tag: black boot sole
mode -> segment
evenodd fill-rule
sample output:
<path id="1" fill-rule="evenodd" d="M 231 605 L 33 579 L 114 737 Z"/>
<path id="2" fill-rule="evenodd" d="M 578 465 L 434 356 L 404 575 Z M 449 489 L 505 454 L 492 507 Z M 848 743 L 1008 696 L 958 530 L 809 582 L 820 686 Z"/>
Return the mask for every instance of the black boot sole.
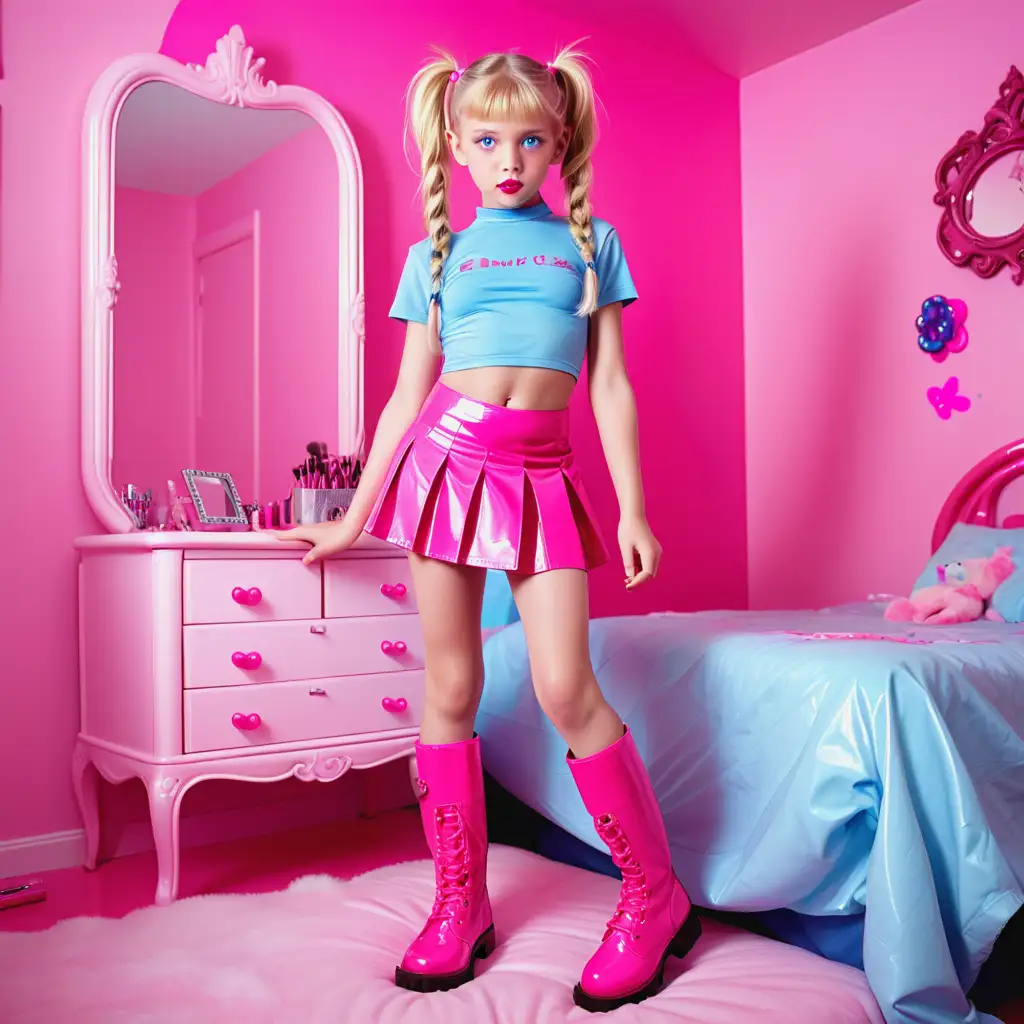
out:
<path id="1" fill-rule="evenodd" d="M 681 959 L 689 953 L 702 934 L 702 927 L 696 912 L 691 911 L 663 954 L 654 976 L 639 989 L 632 993 L 617 997 L 605 998 L 589 995 L 578 982 L 574 989 L 573 996 L 576 1005 L 590 1012 L 607 1012 L 627 1004 L 639 1003 L 659 992 L 663 986 L 664 967 L 669 955 Z"/>
<path id="2" fill-rule="evenodd" d="M 474 979 L 475 963 L 477 959 L 486 959 L 494 950 L 497 944 L 493 923 L 475 942 L 466 968 L 458 972 L 439 975 L 423 974 L 405 971 L 400 967 L 396 967 L 395 976 L 395 984 L 404 989 L 425 993 L 450 990 Z"/>

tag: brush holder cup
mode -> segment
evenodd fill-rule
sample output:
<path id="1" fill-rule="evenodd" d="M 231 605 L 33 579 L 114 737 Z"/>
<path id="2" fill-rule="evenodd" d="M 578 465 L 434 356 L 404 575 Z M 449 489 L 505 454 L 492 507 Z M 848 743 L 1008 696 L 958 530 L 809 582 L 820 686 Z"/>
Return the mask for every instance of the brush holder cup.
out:
<path id="1" fill-rule="evenodd" d="M 306 525 L 342 519 L 351 503 L 355 494 L 355 488 L 293 488 L 291 506 L 291 525 Z"/>

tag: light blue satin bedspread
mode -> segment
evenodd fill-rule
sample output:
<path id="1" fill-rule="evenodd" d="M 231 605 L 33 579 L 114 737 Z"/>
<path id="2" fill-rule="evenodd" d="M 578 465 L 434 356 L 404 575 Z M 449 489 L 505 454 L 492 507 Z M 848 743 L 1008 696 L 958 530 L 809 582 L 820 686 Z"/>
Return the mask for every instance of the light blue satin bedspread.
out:
<path id="1" fill-rule="evenodd" d="M 889 1024 L 977 1024 L 995 1019 L 977 1012 L 965 996 L 1000 931 L 1024 900 L 1024 627 L 983 623 L 952 627 L 891 627 L 882 620 L 882 605 L 862 604 L 818 612 L 716 612 L 595 619 L 591 624 L 590 652 L 603 692 L 632 730 L 663 809 L 677 873 L 698 905 L 746 912 L 785 908 L 807 915 L 846 917 L 863 932 L 863 968 Z M 485 645 L 486 683 L 477 723 L 487 770 L 510 792 L 564 829 L 603 851 L 564 762 L 565 746 L 535 702 L 521 623 L 490 636 Z M 790 629 L 805 634 L 878 633 L 934 642 L 925 644 L 789 634 Z"/>

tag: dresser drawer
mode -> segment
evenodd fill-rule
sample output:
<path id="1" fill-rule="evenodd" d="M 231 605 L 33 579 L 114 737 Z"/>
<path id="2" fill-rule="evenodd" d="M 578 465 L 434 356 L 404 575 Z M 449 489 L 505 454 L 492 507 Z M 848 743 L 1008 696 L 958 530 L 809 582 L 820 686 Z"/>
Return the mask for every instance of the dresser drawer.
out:
<path id="1" fill-rule="evenodd" d="M 415 671 L 354 677 L 296 681 L 270 686 L 253 685 L 220 689 L 194 690 L 185 694 L 184 717 L 185 753 L 418 728 L 421 719 L 424 687 L 424 672 Z"/>
<path id="2" fill-rule="evenodd" d="M 423 645 L 418 616 L 407 615 L 326 620 L 322 619 L 263 623 L 185 626 L 183 670 L 185 688 L 218 687 L 408 670 L 423 668 Z"/>
<path id="3" fill-rule="evenodd" d="M 346 559 L 324 562 L 324 615 L 329 618 L 373 615 L 385 615 L 407 613 L 416 611 L 409 564 L 406 558 Z"/>
<path id="4" fill-rule="evenodd" d="M 321 615 L 321 575 L 319 565 L 304 566 L 299 558 L 286 559 L 185 560 L 183 583 L 184 623 L 225 623 L 314 618 Z"/>

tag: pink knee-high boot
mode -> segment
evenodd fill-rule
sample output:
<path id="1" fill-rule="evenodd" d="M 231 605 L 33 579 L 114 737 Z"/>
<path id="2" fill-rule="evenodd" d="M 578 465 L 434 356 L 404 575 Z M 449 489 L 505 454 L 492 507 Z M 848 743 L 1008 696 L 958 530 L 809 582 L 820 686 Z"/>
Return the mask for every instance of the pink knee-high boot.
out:
<path id="1" fill-rule="evenodd" d="M 589 1011 L 607 1011 L 627 1003 L 639 1003 L 662 988 L 664 965 L 668 956 L 685 957 L 701 935 L 701 924 L 673 870 L 664 822 L 646 770 L 627 728 L 622 737 L 610 746 L 587 758 L 566 758 L 588 812 L 593 816 L 596 830 L 609 849 L 623 879 L 618 903 L 599 948 L 586 965 L 574 992 L 574 1003 Z"/>
<path id="2" fill-rule="evenodd" d="M 423 992 L 452 989 L 474 978 L 475 959 L 487 957 L 495 948 L 495 933 L 486 885 L 487 836 L 483 780 L 478 737 L 467 741 L 438 745 L 416 744 L 417 772 L 421 791 L 420 806 L 424 831 L 435 865 L 436 892 L 434 903 L 425 926 L 410 946 L 395 974 L 397 986 Z"/>

